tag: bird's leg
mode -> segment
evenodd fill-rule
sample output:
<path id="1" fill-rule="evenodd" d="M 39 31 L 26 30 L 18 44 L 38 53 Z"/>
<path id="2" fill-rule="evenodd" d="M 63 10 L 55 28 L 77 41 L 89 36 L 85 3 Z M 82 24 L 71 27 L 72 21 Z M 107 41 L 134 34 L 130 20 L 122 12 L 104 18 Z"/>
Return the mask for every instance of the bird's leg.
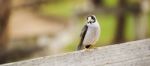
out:
<path id="1" fill-rule="evenodd" d="M 95 48 L 92 44 L 90 47 L 91 48 Z"/>

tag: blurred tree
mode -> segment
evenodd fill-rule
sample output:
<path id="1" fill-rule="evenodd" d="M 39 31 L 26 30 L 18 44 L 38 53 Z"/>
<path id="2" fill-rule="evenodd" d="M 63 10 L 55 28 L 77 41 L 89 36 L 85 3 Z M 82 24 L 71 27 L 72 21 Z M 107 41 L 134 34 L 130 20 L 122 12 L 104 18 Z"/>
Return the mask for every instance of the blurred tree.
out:
<path id="1" fill-rule="evenodd" d="M 7 31 L 8 27 L 8 22 L 10 14 L 10 0 L 0 0 L 0 50 L 1 54 L 3 50 L 4 51 L 6 49 L 8 37 L 8 29 Z"/>
<path id="2" fill-rule="evenodd" d="M 117 27 L 116 34 L 115 38 L 114 43 L 118 43 L 126 41 L 125 40 L 124 36 L 125 24 L 125 16 L 126 12 L 125 14 L 126 9 L 125 9 L 127 4 L 126 0 L 119 0 L 119 4 L 118 7 L 119 9 L 117 15 Z"/>
<path id="3" fill-rule="evenodd" d="M 103 0 L 91 0 L 91 1 L 95 8 L 98 8 L 99 6 L 103 6 Z"/>

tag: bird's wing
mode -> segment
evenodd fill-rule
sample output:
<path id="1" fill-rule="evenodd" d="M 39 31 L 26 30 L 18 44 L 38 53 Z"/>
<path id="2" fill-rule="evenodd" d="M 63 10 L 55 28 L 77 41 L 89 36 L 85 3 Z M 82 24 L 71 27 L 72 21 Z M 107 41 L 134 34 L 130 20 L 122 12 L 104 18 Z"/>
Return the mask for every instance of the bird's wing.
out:
<path id="1" fill-rule="evenodd" d="M 82 39 L 83 35 L 84 37 L 88 28 L 87 24 L 86 26 L 85 24 L 84 27 L 82 29 L 80 36 Z"/>
<path id="2" fill-rule="evenodd" d="M 80 50 L 84 47 L 82 46 L 84 38 L 88 29 L 88 26 L 86 24 L 82 29 L 80 36 L 81 38 L 80 42 L 78 46 L 77 50 Z"/>

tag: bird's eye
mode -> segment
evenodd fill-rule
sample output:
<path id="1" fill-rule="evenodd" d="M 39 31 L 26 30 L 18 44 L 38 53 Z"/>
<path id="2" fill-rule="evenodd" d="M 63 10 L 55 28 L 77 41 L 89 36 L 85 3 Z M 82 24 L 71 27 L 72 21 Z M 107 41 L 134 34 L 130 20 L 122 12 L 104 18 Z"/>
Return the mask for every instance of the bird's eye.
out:
<path id="1" fill-rule="evenodd" d="M 91 16 L 91 20 L 92 19 L 95 21 L 96 20 L 94 16 Z"/>

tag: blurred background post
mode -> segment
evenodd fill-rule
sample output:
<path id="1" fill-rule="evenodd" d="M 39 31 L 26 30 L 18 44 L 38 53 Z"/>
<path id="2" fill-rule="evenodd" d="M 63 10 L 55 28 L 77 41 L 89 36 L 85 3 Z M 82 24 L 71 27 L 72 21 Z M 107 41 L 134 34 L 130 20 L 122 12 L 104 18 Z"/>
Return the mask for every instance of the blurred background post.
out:
<path id="1" fill-rule="evenodd" d="M 10 5 L 11 5 L 9 0 L 0 0 L 0 56 L 4 54 L 5 54 L 7 46 L 8 46 L 9 35 L 8 32 L 9 32 L 8 29 L 9 18 L 11 10 Z M 4 62 L 2 61 L 0 60 L 0 62 Z"/>
<path id="2" fill-rule="evenodd" d="M 79 36 L 82 28 L 86 21 L 87 16 L 92 14 L 96 15 L 97 18 L 101 26 L 101 35 L 99 40 L 94 47 L 98 47 L 117 43 L 122 43 L 124 42 L 136 40 L 148 38 L 150 37 L 150 0 L 0 0 L 0 62 L 1 64 L 11 62 L 27 59 L 38 57 L 46 56 L 50 55 L 54 55 L 67 52 L 75 51 L 76 48 L 79 42 L 80 36 Z"/>

